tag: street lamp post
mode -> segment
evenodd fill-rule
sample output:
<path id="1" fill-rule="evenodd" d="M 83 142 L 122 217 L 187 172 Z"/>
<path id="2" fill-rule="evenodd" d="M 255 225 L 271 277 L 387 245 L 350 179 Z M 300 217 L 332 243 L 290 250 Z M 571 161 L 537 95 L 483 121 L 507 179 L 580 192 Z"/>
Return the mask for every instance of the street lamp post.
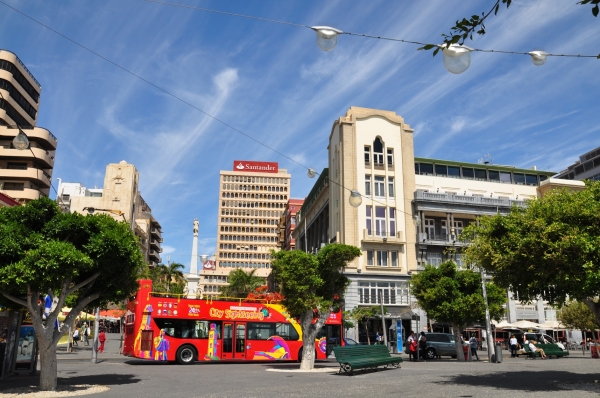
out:
<path id="1" fill-rule="evenodd" d="M 483 268 L 480 268 L 480 272 L 482 284 L 482 289 L 485 306 L 486 329 L 487 339 L 486 337 L 488 355 L 488 359 L 491 364 L 492 361 L 492 354 L 493 346 L 491 330 L 491 323 L 487 295 L 485 277 Z"/>

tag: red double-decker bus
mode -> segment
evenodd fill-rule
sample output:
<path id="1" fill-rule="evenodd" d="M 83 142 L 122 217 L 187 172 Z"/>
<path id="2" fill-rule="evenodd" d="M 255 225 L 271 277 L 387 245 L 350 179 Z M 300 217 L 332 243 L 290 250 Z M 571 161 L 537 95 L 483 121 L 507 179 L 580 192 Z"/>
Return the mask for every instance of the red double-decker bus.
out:
<path id="1" fill-rule="evenodd" d="M 291 317 L 282 305 L 266 301 L 250 300 L 225 301 L 214 298 L 193 299 L 170 296 L 160 293 L 152 293 L 152 280 L 139 280 L 140 287 L 135 297 L 131 298 L 128 303 L 124 328 L 124 344 L 123 355 L 157 361 L 176 361 L 181 364 L 188 364 L 198 361 L 301 361 L 303 350 L 301 326 Z M 342 319 L 341 312 L 332 313 L 315 342 L 316 359 L 326 359 L 335 345 L 340 344 L 342 333 Z"/>

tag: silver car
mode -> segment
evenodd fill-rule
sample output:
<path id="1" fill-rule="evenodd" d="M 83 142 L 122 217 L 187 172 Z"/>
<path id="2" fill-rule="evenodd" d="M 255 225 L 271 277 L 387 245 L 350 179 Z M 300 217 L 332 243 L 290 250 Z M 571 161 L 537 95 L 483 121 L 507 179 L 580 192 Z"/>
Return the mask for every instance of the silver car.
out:
<path id="1" fill-rule="evenodd" d="M 456 347 L 454 335 L 445 333 L 425 333 L 427 345 L 425 351 L 425 359 L 434 359 L 440 356 L 450 356 L 456 359 Z"/>

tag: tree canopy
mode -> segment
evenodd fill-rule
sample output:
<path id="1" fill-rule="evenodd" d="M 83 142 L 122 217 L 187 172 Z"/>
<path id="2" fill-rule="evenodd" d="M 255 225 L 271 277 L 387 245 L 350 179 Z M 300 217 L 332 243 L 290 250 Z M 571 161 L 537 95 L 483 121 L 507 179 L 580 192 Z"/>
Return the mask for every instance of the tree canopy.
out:
<path id="1" fill-rule="evenodd" d="M 164 264 L 160 264 L 149 270 L 149 277 L 153 282 L 153 288 L 155 292 L 161 292 L 174 293 L 178 294 L 183 293 L 186 283 L 182 270 L 186 267 L 182 264 L 174 262 L 167 265 Z"/>
<path id="2" fill-rule="evenodd" d="M 419 307 L 425 311 L 429 317 L 439 322 L 452 324 L 456 342 L 457 356 L 460 360 L 464 360 L 460 339 L 460 332 L 469 325 L 478 322 L 483 322 L 485 318 L 485 301 L 483 295 L 480 273 L 469 269 L 459 270 L 454 262 L 446 261 L 438 266 L 426 265 L 424 269 L 417 274 L 412 276 L 411 283 L 411 290 L 418 302 Z M 492 319 L 500 320 L 504 312 L 504 305 L 507 299 L 505 290 L 494 284 L 487 282 L 486 287 L 490 315 Z"/>
<path id="3" fill-rule="evenodd" d="M 586 304 L 578 301 L 570 301 L 560 308 L 557 314 L 557 319 L 567 328 L 586 331 L 587 330 L 594 330 L 598 329 L 598 323 L 594 315 Z"/>
<path id="4" fill-rule="evenodd" d="M 265 279 L 255 275 L 256 269 L 251 270 L 247 272 L 240 268 L 237 268 L 228 275 L 228 285 L 221 290 L 222 295 L 228 297 L 241 298 L 246 297 L 258 287 L 265 284 Z"/>
<path id="5" fill-rule="evenodd" d="M 41 388 L 47 390 L 56 388 L 56 344 L 80 311 L 87 305 L 103 306 L 124 299 L 137 290 L 137 276 L 144 266 L 137 239 L 126 222 L 118 222 L 107 215 L 100 214 L 84 216 L 77 213 L 63 214 L 51 199 L 43 198 L 21 206 L 0 208 L 0 296 L 4 304 L 23 306 L 29 310 L 40 349 L 41 363 Z M 43 305 L 38 305 L 38 297 L 48 292 L 58 297 L 58 303 L 45 322 L 41 314 Z M 54 323 L 68 296 L 73 300 L 74 306 L 59 330 L 54 330 Z"/>
<path id="6" fill-rule="evenodd" d="M 346 264 L 362 254 L 358 247 L 342 244 L 331 244 L 324 247 L 315 255 L 309 254 L 299 250 L 272 252 L 272 277 L 283 297 L 282 301 L 291 317 L 298 319 L 303 333 L 303 352 L 301 369 L 310 369 L 314 368 L 314 341 L 317 334 L 322 327 L 334 308 L 342 307 L 344 292 L 350 281 L 343 273 Z"/>
<path id="7" fill-rule="evenodd" d="M 472 224 L 463 230 L 463 236 L 472 241 L 472 245 L 465 252 L 467 261 L 481 266 L 493 275 L 495 283 L 511 290 L 520 301 L 529 301 L 541 298 L 559 306 L 569 298 L 585 302 L 600 322 L 600 304 L 592 300 L 600 294 L 600 182 L 586 182 L 586 189 L 578 191 L 562 189 L 553 190 L 541 198 L 528 201 L 525 208 L 513 207 L 508 215 L 479 218 L 479 225 Z"/>

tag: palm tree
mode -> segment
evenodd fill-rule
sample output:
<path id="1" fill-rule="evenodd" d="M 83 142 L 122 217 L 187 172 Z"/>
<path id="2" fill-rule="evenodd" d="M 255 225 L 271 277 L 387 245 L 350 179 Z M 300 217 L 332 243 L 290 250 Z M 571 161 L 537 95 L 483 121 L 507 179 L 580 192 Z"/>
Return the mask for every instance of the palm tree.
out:
<path id="1" fill-rule="evenodd" d="M 181 270 L 184 269 L 184 265 L 174 262 L 167 265 L 160 264 L 155 268 L 154 274 L 158 279 L 159 281 L 164 283 L 166 287 L 167 292 L 169 293 L 171 289 L 171 285 L 181 286 L 182 290 L 185 283 L 184 275 Z"/>
<path id="2" fill-rule="evenodd" d="M 253 291 L 258 287 L 265 284 L 265 280 L 262 278 L 254 275 L 257 270 L 252 270 L 247 273 L 239 268 L 230 273 L 228 279 L 230 284 L 222 289 L 222 295 L 230 297 L 246 297 L 249 293 Z"/>

